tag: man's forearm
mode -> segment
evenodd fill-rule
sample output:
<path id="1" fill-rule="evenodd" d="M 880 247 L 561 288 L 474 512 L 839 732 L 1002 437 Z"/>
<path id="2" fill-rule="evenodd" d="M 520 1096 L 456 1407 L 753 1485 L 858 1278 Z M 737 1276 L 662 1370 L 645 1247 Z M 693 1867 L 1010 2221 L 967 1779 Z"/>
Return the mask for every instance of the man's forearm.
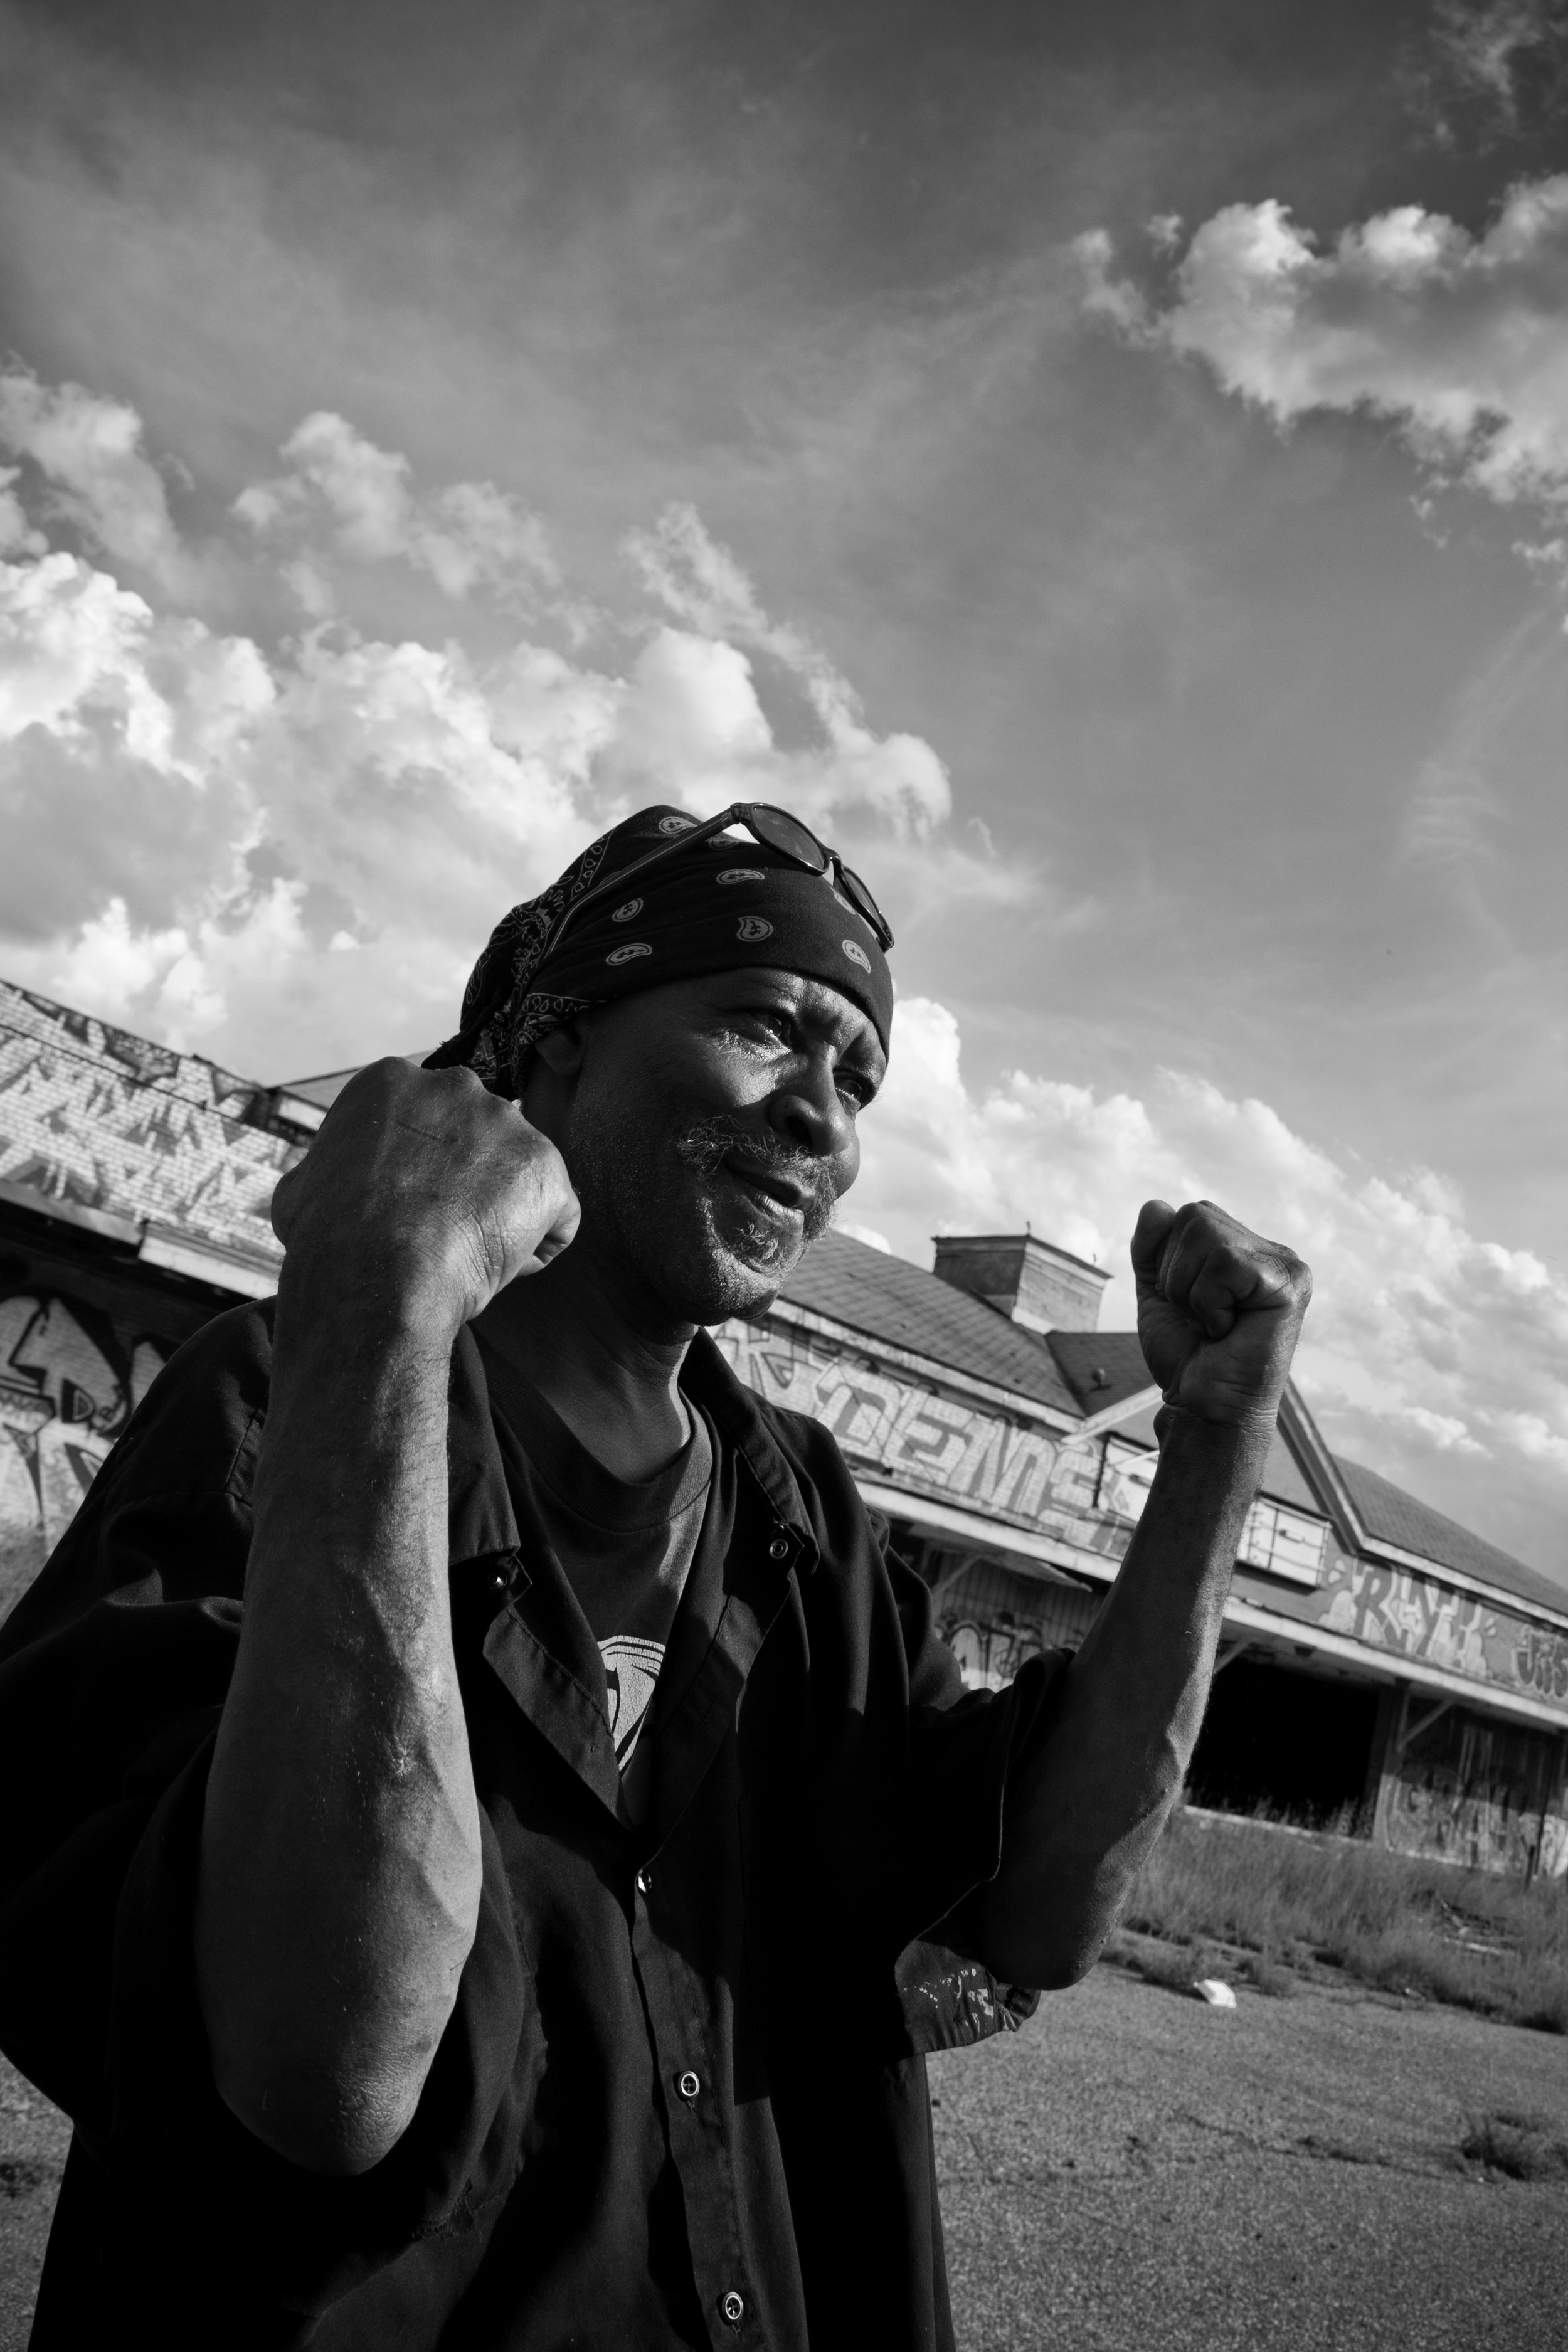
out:
<path id="1" fill-rule="evenodd" d="M 1047 1988 L 1073 1982 L 1093 1963 L 1180 1790 L 1201 1726 L 1237 1545 L 1267 1454 L 1271 1420 L 1237 1426 L 1210 1423 L 1165 1407 L 1160 1417 L 1161 1456 L 1145 1509 L 1114 1586 L 1068 1674 L 1058 1718 L 1047 1744 L 1009 1792 L 1001 1872 L 985 1892 L 982 1910 L 983 1958 L 1005 1979 Z"/>
<path id="2" fill-rule="evenodd" d="M 280 1296 L 271 1401 L 261 1452 L 243 1628 L 207 1790 L 195 1932 L 198 1985 L 219 2090 L 245 2124 L 280 2153 L 313 2169 L 353 2174 L 380 2160 L 407 2125 L 452 2005 L 477 1922 L 480 1873 L 479 1825 L 451 1641 L 448 1608 L 446 1437 L 451 1329 L 392 1283 L 323 1292 L 324 1267 L 287 1266 Z"/>

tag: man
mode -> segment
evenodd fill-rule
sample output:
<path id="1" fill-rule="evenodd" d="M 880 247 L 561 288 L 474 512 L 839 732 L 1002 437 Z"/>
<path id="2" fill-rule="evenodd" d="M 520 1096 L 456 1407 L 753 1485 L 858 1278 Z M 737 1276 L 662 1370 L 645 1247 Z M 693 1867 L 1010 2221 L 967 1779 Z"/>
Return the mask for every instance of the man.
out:
<path id="1" fill-rule="evenodd" d="M 555 2348 L 951 2345 L 922 2053 L 993 2030 L 1089 1967 L 1178 1790 L 1202 1715 L 1227 1580 L 1310 1286 L 1301 1265 L 1206 1204 L 1144 1207 L 1133 1242 L 1143 1352 L 1165 1392 L 1158 1474 L 1119 1581 L 1078 1655 L 1035 1662 L 1007 1692 L 963 1695 L 919 1580 L 886 1550 L 829 1436 L 737 1385 L 701 1328 L 770 1299 L 858 1172 L 857 1121 L 884 1076 L 892 1007 L 888 929 L 863 883 L 782 812 L 738 807 L 706 827 L 668 808 L 627 819 L 498 929 L 469 986 L 460 1034 L 423 1070 L 382 1061 L 347 1087 L 273 1211 L 287 1254 L 277 1303 L 217 1318 L 161 1376 L 0 1647 L 12 1800 L 0 1840 L 0 2027 L 9 2053 L 77 2123 L 37 2312 L 36 2347 L 87 2347 L 132 2329 L 162 2346 Z"/>

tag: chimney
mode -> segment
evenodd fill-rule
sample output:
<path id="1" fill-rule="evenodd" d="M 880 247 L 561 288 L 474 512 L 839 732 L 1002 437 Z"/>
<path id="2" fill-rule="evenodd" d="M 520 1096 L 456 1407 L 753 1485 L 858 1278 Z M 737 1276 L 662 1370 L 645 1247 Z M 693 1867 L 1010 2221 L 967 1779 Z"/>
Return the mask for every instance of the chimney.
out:
<path id="1" fill-rule="evenodd" d="M 934 1238 L 936 1277 L 986 1301 L 1021 1327 L 1035 1331 L 1091 1331 L 1097 1329 L 1101 1293 L 1111 1274 L 1029 1234 L 1002 1236 L 944 1235 Z"/>

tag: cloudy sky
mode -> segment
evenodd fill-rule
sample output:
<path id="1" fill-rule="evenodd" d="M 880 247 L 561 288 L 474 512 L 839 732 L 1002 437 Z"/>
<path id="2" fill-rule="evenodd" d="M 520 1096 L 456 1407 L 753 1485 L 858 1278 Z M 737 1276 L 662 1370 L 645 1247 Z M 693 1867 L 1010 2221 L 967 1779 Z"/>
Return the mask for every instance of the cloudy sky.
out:
<path id="1" fill-rule="evenodd" d="M 1305 1250 L 1320 1276 L 1300 1377 L 1331 1442 L 1568 1580 L 1568 1274 L 1563 1253 L 1564 786 L 1568 777 L 1568 9 L 1563 0 L 927 5 L 925 0 L 442 0 L 53 1 L 0 8 L 0 971 L 268 1079 L 434 1042 L 489 922 L 616 812 L 645 799 L 783 798 L 852 848 L 894 916 L 902 1012 L 851 1224 L 925 1263 L 935 1229 L 1034 1228 L 1120 1269 L 1138 1200 L 1207 1192 Z"/>

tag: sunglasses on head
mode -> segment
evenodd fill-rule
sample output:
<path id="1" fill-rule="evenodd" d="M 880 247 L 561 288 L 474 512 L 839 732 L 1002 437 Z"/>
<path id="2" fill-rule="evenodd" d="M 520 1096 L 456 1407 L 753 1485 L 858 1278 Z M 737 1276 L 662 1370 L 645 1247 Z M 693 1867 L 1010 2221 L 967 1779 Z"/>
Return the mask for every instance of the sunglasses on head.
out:
<path id="1" fill-rule="evenodd" d="M 577 914 L 606 895 L 619 894 L 629 881 L 677 854 L 682 854 L 726 831 L 732 824 L 743 824 L 754 838 L 813 874 L 831 877 L 835 870 L 845 898 L 868 924 L 884 952 L 895 944 L 890 927 L 865 882 L 797 819 L 785 811 L 768 803 L 736 803 L 703 822 L 668 817 L 660 822 L 671 829 L 671 839 L 630 865 L 621 867 L 583 894 L 563 911 L 541 957 L 541 963 L 555 950 L 569 923 Z"/>

